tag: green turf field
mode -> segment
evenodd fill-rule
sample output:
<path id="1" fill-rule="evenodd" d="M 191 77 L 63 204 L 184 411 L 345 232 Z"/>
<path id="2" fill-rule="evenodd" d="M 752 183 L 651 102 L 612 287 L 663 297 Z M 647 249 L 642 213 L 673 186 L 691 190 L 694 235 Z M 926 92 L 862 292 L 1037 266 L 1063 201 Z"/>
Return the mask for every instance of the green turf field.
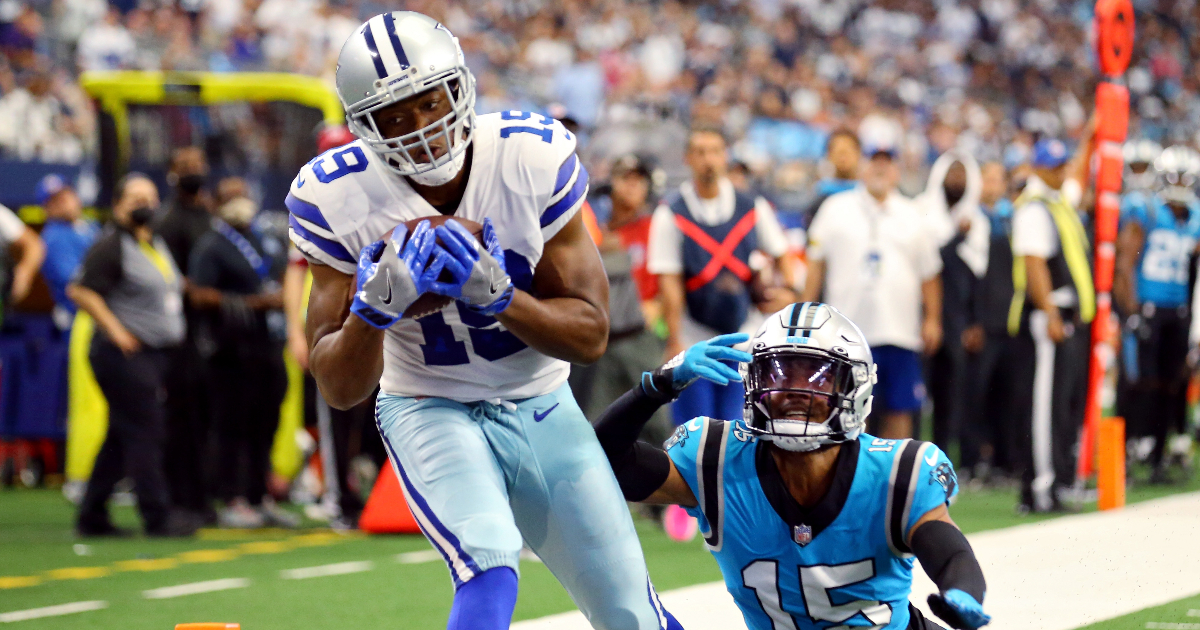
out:
<path id="1" fill-rule="evenodd" d="M 1157 630 L 1200 630 L 1200 594 L 1167 604 L 1142 610 L 1128 615 L 1087 626 L 1083 630 L 1132 630 L 1136 629 Z"/>
<path id="2" fill-rule="evenodd" d="M 72 506 L 55 490 L 0 490 L 0 623 L 6 620 L 5 613 L 77 602 L 107 602 L 106 608 L 62 616 L 15 622 L 12 628 L 121 630 L 166 629 L 182 621 L 238 621 L 248 630 L 390 627 L 419 630 L 443 628 L 451 599 L 451 584 L 444 565 L 421 536 L 374 537 L 338 534 L 325 529 L 241 531 L 206 530 L 199 539 L 180 542 L 147 539 L 80 541 L 71 534 Z M 638 527 L 655 587 L 661 591 L 720 579 L 719 571 L 699 541 L 682 545 L 668 540 L 654 523 L 640 519 Z M 967 533 L 1031 522 L 1045 517 L 1021 517 L 1013 514 L 1014 492 L 991 490 L 964 490 L 951 512 Z M 521 591 L 515 619 L 528 619 L 574 609 L 570 599 L 545 567 L 532 560 L 522 563 Z M 143 591 L 204 581 L 242 579 L 238 588 L 163 599 L 146 599 Z M 364 563 L 345 567 L 358 572 L 305 579 L 284 579 L 280 572 L 339 563 Z M 1185 487 L 1133 489 L 1128 495 L 1131 503 L 1187 489 L 1200 489 L 1200 479 Z M 119 525 L 136 528 L 138 520 L 130 508 L 116 508 L 113 515 Z M 1139 620 L 1137 625 L 1097 625 L 1101 629 L 1145 627 Z M 1185 602 L 1170 610 L 1187 612 Z"/>

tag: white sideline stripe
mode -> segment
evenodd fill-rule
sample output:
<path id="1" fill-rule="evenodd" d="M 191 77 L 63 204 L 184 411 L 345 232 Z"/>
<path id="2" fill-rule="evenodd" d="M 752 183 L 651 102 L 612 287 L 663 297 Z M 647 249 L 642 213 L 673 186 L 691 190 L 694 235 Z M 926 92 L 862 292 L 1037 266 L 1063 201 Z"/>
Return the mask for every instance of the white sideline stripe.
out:
<path id="1" fill-rule="evenodd" d="M 1069 516 L 1042 522 L 974 534 L 968 537 L 989 583 L 985 609 L 995 619 L 986 630 L 1068 630 L 1200 594 L 1200 546 L 1194 542 L 1200 527 L 1200 491 L 1137 504 L 1117 511 Z M 742 616 L 721 581 L 660 593 L 662 604 L 689 630 L 726 630 L 745 627 Z M 574 611 L 513 624 L 512 630 L 586 630 L 591 628 L 580 612 Z M 936 589 L 919 565 L 915 568 L 911 602 L 930 616 L 924 599 Z"/>
<path id="2" fill-rule="evenodd" d="M 402 564 L 417 564 L 437 561 L 441 561 L 443 557 L 437 550 L 427 550 L 402 553 L 395 556 L 395 561 Z"/>
<path id="3" fill-rule="evenodd" d="M 196 594 L 243 588 L 250 586 L 250 580 L 246 578 L 228 578 L 215 580 L 190 583 L 174 586 L 164 587 L 143 591 L 143 596 L 147 599 L 164 599 Z"/>
<path id="4" fill-rule="evenodd" d="M 280 571 L 280 578 L 288 580 L 295 580 L 366 572 L 374 569 L 374 563 L 370 561 L 352 561 L 325 565 L 286 570 Z"/>
<path id="5" fill-rule="evenodd" d="M 0 623 L 5 623 L 23 621 L 41 618 L 59 616 L 107 608 L 108 601 L 83 601 L 32 609 L 0 613 Z"/>

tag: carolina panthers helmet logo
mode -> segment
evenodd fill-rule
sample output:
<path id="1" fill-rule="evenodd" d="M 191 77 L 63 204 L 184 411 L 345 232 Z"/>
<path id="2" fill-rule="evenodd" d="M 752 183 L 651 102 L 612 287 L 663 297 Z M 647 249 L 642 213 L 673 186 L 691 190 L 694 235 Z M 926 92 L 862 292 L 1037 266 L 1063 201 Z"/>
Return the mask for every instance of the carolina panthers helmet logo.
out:
<path id="1" fill-rule="evenodd" d="M 935 469 L 931 471 L 931 478 L 930 483 L 936 483 L 942 486 L 948 499 L 952 495 L 957 485 L 957 476 L 949 462 L 941 462 Z"/>

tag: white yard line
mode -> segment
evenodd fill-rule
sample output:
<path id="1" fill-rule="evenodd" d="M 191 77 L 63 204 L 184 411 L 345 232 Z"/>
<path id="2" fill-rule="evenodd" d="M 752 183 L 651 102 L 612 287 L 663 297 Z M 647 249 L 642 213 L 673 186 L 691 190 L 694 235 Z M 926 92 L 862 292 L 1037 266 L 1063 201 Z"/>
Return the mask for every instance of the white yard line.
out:
<path id="1" fill-rule="evenodd" d="M 174 586 L 164 587 L 143 591 L 143 596 L 147 599 L 165 599 L 197 594 L 221 591 L 248 587 L 251 582 L 246 578 L 228 578 L 215 580 L 190 583 Z"/>
<path id="2" fill-rule="evenodd" d="M 374 568 L 374 563 L 370 561 L 353 561 L 324 565 L 286 570 L 280 571 L 280 578 L 287 580 L 296 580 L 313 578 L 357 573 L 369 571 Z"/>
<path id="3" fill-rule="evenodd" d="M 108 607 L 108 601 L 81 601 L 39 608 L 0 613 L 0 623 L 6 623 L 58 616 L 103 609 Z"/>
<path id="4" fill-rule="evenodd" d="M 430 562 L 439 561 L 443 559 L 441 555 L 438 551 L 431 549 L 419 551 L 402 553 L 395 556 L 396 562 L 403 564 L 418 564 Z"/>
<path id="5" fill-rule="evenodd" d="M 975 534 L 969 537 L 989 583 L 986 609 L 995 619 L 987 630 L 1069 630 L 1200 593 L 1200 543 L 1200 493 L 1189 493 L 1134 505 L 1119 511 L 1078 515 Z M 661 594 L 662 604 L 689 630 L 723 630 L 745 627 L 741 615 L 721 582 L 693 586 Z M 585 630 L 590 627 L 578 611 L 513 624 L 514 630 Z M 929 615 L 924 599 L 935 588 L 918 566 L 914 571 L 913 601 Z"/>

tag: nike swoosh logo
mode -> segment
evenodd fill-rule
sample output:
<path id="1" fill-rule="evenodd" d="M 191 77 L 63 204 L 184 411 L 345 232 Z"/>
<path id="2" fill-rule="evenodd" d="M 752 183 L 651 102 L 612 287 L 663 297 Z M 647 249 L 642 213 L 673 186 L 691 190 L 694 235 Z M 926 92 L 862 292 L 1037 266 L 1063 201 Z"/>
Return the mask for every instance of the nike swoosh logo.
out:
<path id="1" fill-rule="evenodd" d="M 560 403 L 556 403 L 555 405 L 546 410 L 542 412 L 534 411 L 534 422 L 540 422 L 552 412 Z"/>
<path id="2" fill-rule="evenodd" d="M 392 288 L 390 282 L 390 270 L 385 267 L 385 272 L 388 289 L 388 292 L 386 296 L 381 302 L 385 305 L 390 305 L 392 301 L 392 295 L 393 297 Z"/>
<path id="3" fill-rule="evenodd" d="M 302 176 L 300 179 L 299 177 L 296 188 L 301 188 L 305 185 L 306 181 Z"/>
<path id="4" fill-rule="evenodd" d="M 937 463 L 938 459 L 937 451 L 935 450 L 923 459 L 928 465 L 933 466 Z"/>

